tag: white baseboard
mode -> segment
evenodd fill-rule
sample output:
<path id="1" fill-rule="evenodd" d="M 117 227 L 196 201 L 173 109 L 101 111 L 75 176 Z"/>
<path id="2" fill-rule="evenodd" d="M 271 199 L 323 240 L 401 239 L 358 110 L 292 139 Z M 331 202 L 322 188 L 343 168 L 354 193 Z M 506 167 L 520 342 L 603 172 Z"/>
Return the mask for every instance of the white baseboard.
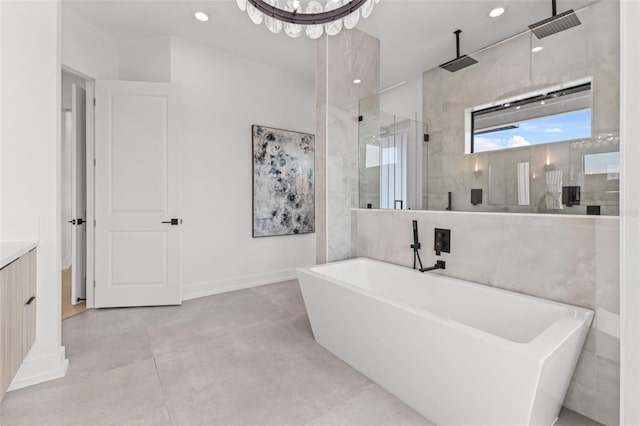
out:
<path id="1" fill-rule="evenodd" d="M 182 300 L 188 300 L 238 290 L 290 280 L 298 278 L 294 269 L 285 270 L 254 275 L 237 277 L 209 282 L 198 283 L 187 285 L 182 288 Z"/>
<path id="2" fill-rule="evenodd" d="M 68 366 L 68 361 L 65 357 L 65 347 L 61 346 L 56 354 L 39 358 L 25 360 L 18 371 L 7 391 L 11 391 L 63 377 L 66 373 Z"/>

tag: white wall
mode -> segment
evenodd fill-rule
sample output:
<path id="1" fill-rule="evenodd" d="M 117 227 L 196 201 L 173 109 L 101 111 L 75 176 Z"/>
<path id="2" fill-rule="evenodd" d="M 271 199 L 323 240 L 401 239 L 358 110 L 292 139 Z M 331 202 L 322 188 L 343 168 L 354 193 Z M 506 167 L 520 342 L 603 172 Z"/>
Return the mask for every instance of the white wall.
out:
<path id="1" fill-rule="evenodd" d="M 182 95 L 184 139 L 182 197 L 183 236 L 182 247 L 182 268 L 183 298 L 190 298 L 236 288 L 294 277 L 294 268 L 315 263 L 315 234 L 252 239 L 252 162 L 251 125 L 256 124 L 311 133 L 315 133 L 315 97 L 313 80 L 303 80 L 282 70 L 252 62 L 179 39 L 171 39 L 171 81 L 178 86 Z"/>
<path id="2" fill-rule="evenodd" d="M 621 198 L 620 218 L 621 222 L 621 289 L 621 375 L 621 425 L 631 425 L 640 424 L 640 358 L 640 289 L 638 278 L 640 274 L 640 265 L 638 261 L 640 250 L 640 197 L 636 186 L 640 180 L 640 170 L 637 166 L 640 160 L 640 146 L 637 142 L 640 138 L 640 123 L 637 119 L 640 115 L 640 83 L 637 77 L 640 73 L 640 49 L 637 42 L 640 37 L 640 2 L 624 1 L 621 4 L 621 154 L 622 161 Z"/>
<path id="3" fill-rule="evenodd" d="M 119 45 L 119 79 L 124 80 L 136 81 L 167 82 L 171 82 L 171 41 L 169 37 L 158 37 L 122 42 Z"/>
<path id="4" fill-rule="evenodd" d="M 256 124 L 314 133 L 315 125 L 314 104 L 315 100 L 314 81 L 301 79 L 286 72 L 178 39 L 162 37 L 120 42 L 101 32 L 86 20 L 63 8 L 62 23 L 62 64 L 95 79 L 116 79 L 140 81 L 171 81 L 180 87 L 184 104 L 184 177 L 182 185 L 183 224 L 183 293 L 185 298 L 214 293 L 222 290 L 294 277 L 293 268 L 314 263 L 315 255 L 315 235 L 292 236 L 255 239 L 251 238 L 252 185 L 251 164 L 251 125 Z"/>
<path id="5" fill-rule="evenodd" d="M 407 118 L 418 121 L 422 120 L 422 74 L 409 80 L 404 84 L 400 86 L 384 92 L 380 94 L 380 110 L 389 113 L 394 114 L 403 118 Z"/>
<path id="6" fill-rule="evenodd" d="M 61 345 L 60 300 L 60 234 L 59 215 L 60 119 L 59 1 L 24 2 L 0 2 L 1 15 L 0 30 L 1 79 L 0 83 L 1 123 L 0 145 L 2 150 L 1 170 L 2 240 L 39 239 L 37 263 L 37 319 L 35 344 L 18 372 L 11 389 L 62 376 L 66 368 L 64 349 Z"/>
<path id="7" fill-rule="evenodd" d="M 106 34 L 67 8 L 62 7 L 61 12 L 61 61 L 64 66 L 95 79 L 117 79 L 119 68 L 118 64 L 119 58 L 118 43 L 114 38 Z"/>

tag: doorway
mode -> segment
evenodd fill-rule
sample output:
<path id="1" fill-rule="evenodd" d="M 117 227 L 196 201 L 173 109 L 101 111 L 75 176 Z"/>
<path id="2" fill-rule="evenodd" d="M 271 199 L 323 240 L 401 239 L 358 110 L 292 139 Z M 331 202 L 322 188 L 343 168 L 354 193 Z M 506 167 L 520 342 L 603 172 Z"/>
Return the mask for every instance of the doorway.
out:
<path id="1" fill-rule="evenodd" d="M 62 285 L 61 306 L 62 320 L 83 312 L 87 309 L 86 301 L 87 297 L 87 190 L 87 173 L 86 164 L 87 142 L 86 97 L 87 80 L 82 77 L 67 70 L 61 70 L 61 96 L 62 116 L 61 131 L 61 238 L 62 244 L 61 257 Z"/>

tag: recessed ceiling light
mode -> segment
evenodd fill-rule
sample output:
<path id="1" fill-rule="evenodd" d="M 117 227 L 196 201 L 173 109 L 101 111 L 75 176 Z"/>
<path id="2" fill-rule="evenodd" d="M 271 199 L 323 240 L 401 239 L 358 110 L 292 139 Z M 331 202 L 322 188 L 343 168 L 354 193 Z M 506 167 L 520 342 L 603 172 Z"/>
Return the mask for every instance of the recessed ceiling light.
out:
<path id="1" fill-rule="evenodd" d="M 362 81 L 359 79 L 354 79 L 353 82 L 355 84 L 360 84 Z"/>
<path id="2" fill-rule="evenodd" d="M 208 15 L 206 13 L 199 11 L 198 11 L 194 13 L 195 20 L 196 19 L 201 22 L 207 22 L 209 19 Z"/>
<path id="3" fill-rule="evenodd" d="M 532 52 L 536 53 L 542 51 L 543 49 L 543 47 L 541 46 L 537 46 L 533 48 L 532 47 Z"/>
<path id="4" fill-rule="evenodd" d="M 489 14 L 490 17 L 495 18 L 500 16 L 504 14 L 506 10 L 504 7 L 497 7 L 493 9 L 492 9 Z"/>

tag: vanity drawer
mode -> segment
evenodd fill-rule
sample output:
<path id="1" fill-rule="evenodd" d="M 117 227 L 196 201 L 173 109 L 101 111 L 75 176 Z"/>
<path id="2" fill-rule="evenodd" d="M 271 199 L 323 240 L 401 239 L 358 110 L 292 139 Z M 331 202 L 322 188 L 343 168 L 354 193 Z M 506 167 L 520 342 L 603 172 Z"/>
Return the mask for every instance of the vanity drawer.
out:
<path id="1" fill-rule="evenodd" d="M 22 348 L 23 360 L 27 355 L 35 341 L 36 323 L 36 307 L 37 303 L 36 292 L 36 281 L 37 257 L 35 249 L 23 256 L 24 262 L 22 266 L 22 272 L 25 277 L 23 284 L 23 294 L 22 298 L 23 306 L 23 318 L 22 325 L 23 329 L 22 338 Z"/>
<path id="2" fill-rule="evenodd" d="M 32 250 L 0 270 L 0 399 L 2 398 L 33 344 L 35 337 L 36 303 L 36 251 Z"/>

